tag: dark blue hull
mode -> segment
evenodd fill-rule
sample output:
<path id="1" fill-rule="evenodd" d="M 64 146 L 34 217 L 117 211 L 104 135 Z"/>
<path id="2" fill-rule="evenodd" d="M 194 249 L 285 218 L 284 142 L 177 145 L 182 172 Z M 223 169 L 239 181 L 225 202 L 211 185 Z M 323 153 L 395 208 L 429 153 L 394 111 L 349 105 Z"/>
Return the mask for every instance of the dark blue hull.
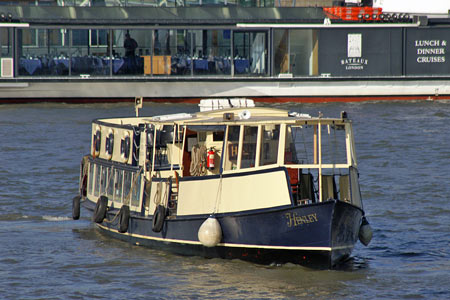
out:
<path id="1" fill-rule="evenodd" d="M 161 232 L 153 232 L 152 227 L 152 216 L 144 217 L 131 213 L 128 231 L 124 233 L 118 233 L 118 220 L 113 218 L 117 214 L 117 210 L 108 211 L 106 219 L 98 226 L 105 232 L 115 237 L 132 243 L 170 251 L 182 255 L 197 255 L 211 258 L 215 257 L 232 259 L 236 258 L 264 264 L 289 262 L 298 264 L 328 267 L 332 267 L 349 257 L 358 238 L 358 234 L 362 216 L 362 210 L 348 203 L 333 200 L 304 206 L 293 206 L 236 213 L 215 215 L 220 224 L 222 231 L 222 241 L 215 247 L 205 247 L 198 241 L 198 229 L 209 215 L 166 218 Z M 94 209 L 95 203 L 86 200 L 83 205 L 90 210 Z"/>

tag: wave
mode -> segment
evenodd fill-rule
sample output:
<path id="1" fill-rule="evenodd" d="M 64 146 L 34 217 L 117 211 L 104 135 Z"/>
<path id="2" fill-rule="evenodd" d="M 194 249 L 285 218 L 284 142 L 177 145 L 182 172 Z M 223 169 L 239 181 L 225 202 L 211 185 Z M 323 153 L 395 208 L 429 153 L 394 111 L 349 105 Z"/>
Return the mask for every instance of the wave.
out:
<path id="1" fill-rule="evenodd" d="M 43 220 L 55 222 L 64 221 L 72 220 L 72 218 L 65 216 L 42 216 L 42 218 Z"/>

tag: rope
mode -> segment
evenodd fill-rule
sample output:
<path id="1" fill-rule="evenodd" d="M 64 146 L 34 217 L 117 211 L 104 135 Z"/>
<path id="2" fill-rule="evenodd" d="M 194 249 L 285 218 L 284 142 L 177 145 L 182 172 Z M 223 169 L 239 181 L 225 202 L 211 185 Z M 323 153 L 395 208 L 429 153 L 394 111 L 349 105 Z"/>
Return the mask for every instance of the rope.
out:
<path id="1" fill-rule="evenodd" d="M 163 201 L 163 206 L 167 207 L 168 199 L 168 192 L 170 181 L 172 177 L 170 177 L 166 180 L 168 181 L 162 181 L 158 182 L 157 187 L 153 201 L 155 204 L 155 206 L 157 206 L 161 204 Z M 164 182 L 166 184 L 164 192 L 164 195 L 162 195 L 162 188 Z M 164 199 L 164 202 L 163 200 L 161 199 Z"/>
<path id="2" fill-rule="evenodd" d="M 118 211 L 115 215 L 111 221 L 110 221 L 105 218 L 103 221 L 104 223 L 108 223 L 110 224 L 114 222 L 116 220 L 120 213 L 120 210 L 118 210 Z"/>
<path id="3" fill-rule="evenodd" d="M 192 153 L 190 168 L 190 174 L 193 176 L 201 176 L 206 175 L 206 157 L 207 149 L 205 145 L 200 146 L 196 145 L 192 148 L 191 154 Z"/>
<path id="4" fill-rule="evenodd" d="M 215 214 L 220 203 L 222 191 L 222 182 L 223 176 L 224 175 L 220 174 L 220 177 L 218 189 L 216 197 L 215 205 L 214 207 L 213 214 Z"/>
<path id="5" fill-rule="evenodd" d="M 159 183 L 158 181 L 157 188 L 153 201 L 157 207 L 161 202 L 161 195 L 162 181 L 160 181 Z"/>

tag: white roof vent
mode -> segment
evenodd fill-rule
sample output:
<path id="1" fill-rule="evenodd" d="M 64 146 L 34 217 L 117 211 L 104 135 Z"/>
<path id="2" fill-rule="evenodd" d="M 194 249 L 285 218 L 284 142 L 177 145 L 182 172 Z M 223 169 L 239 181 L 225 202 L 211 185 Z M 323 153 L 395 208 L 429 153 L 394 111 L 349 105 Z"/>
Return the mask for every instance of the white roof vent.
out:
<path id="1" fill-rule="evenodd" d="M 231 98 L 229 99 L 207 99 L 201 100 L 199 105 L 200 109 L 201 112 L 206 111 L 218 110 L 223 109 L 232 108 L 236 108 L 255 107 L 254 101 L 250 99 L 242 98 Z"/>

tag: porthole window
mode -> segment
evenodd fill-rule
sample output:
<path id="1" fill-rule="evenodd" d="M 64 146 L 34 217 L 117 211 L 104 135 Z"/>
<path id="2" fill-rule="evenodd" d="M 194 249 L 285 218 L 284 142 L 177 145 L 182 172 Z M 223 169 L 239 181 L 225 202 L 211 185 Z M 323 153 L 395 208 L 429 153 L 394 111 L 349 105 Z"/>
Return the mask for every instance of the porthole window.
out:
<path id="1" fill-rule="evenodd" d="M 106 155 L 108 159 L 111 159 L 112 157 L 114 146 L 114 134 L 112 130 L 111 129 L 106 138 L 105 149 Z"/>
<path id="2" fill-rule="evenodd" d="M 93 153 L 92 153 L 94 157 L 99 155 L 101 144 L 101 132 L 100 128 L 98 128 L 95 133 L 93 137 Z"/>
<path id="3" fill-rule="evenodd" d="M 127 162 L 129 158 L 130 153 L 130 143 L 131 145 L 130 137 L 128 133 L 126 133 L 124 137 L 121 140 L 121 156 L 124 162 Z"/>

